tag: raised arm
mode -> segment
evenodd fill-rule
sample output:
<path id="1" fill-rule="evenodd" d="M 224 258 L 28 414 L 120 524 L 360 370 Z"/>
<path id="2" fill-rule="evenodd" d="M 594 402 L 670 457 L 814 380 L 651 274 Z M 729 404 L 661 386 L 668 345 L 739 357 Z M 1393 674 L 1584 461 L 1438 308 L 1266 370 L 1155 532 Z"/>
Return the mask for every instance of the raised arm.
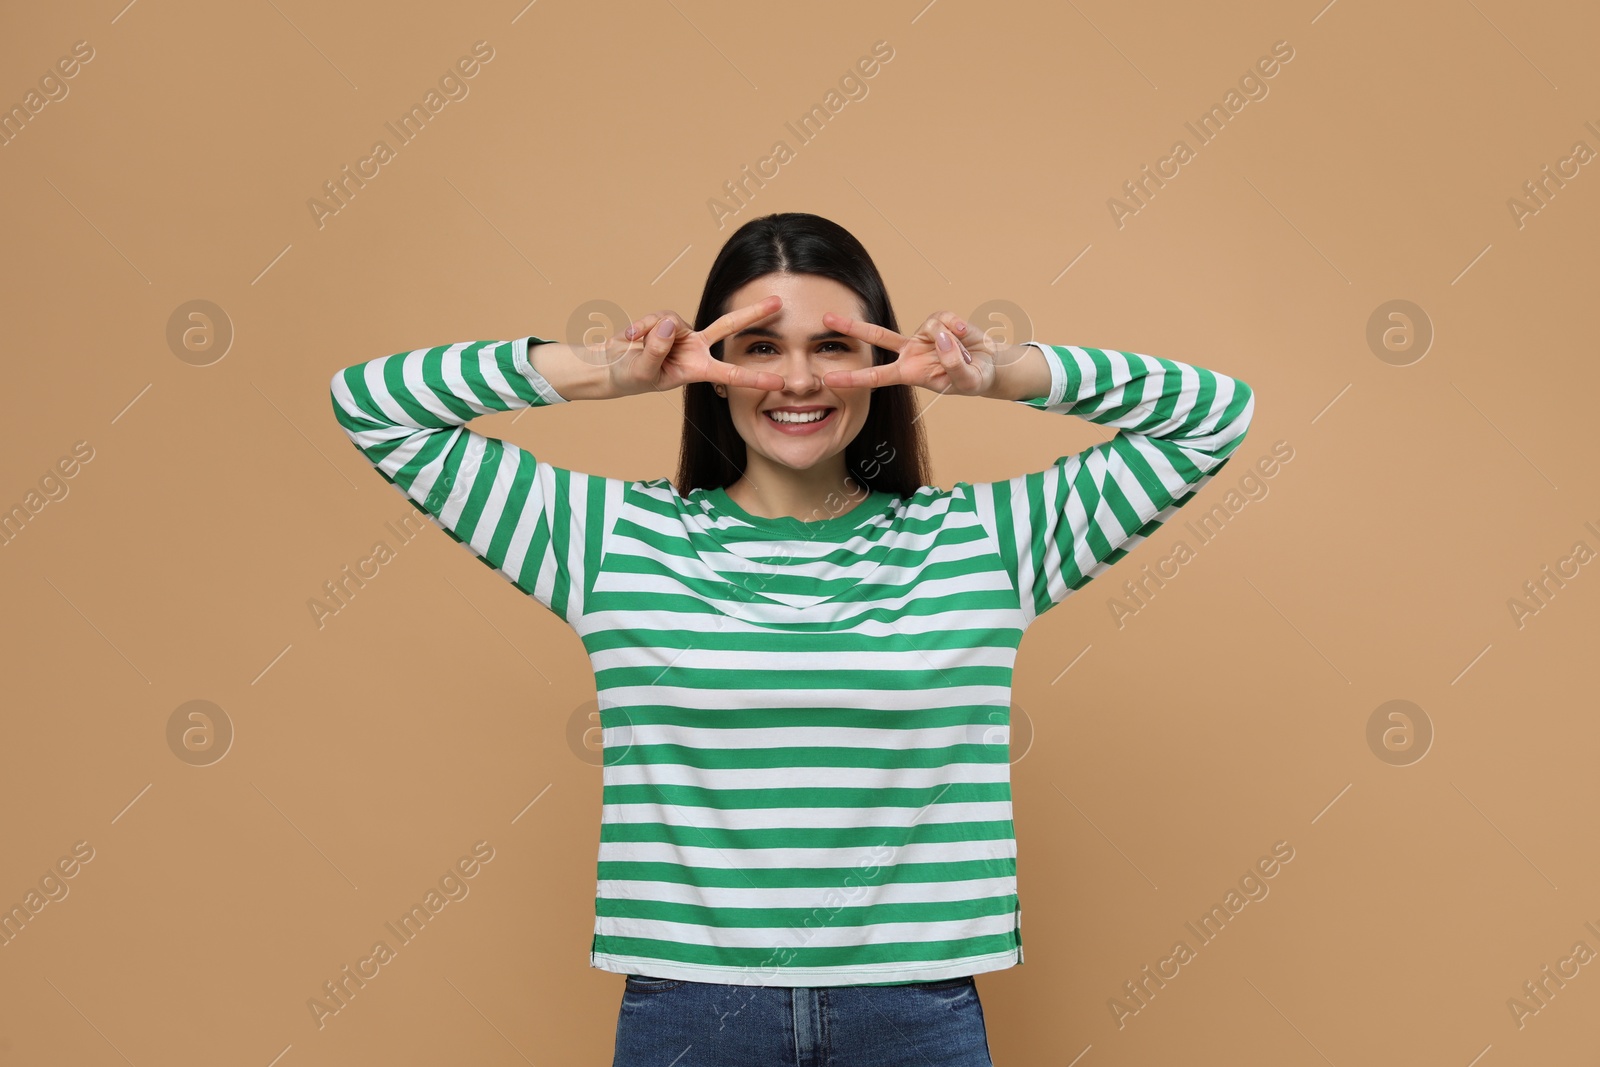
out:
<path id="1" fill-rule="evenodd" d="M 1109 441 L 1058 459 L 1046 470 L 974 486 L 978 511 L 997 539 L 1001 556 L 1016 585 L 1026 625 L 1108 568 L 1165 522 L 1224 466 L 1247 432 L 1254 410 L 1253 392 L 1244 381 L 1205 368 L 1133 352 L 1029 342 L 1007 380 L 1041 387 L 1048 370 L 1048 393 L 1014 400 L 1049 413 L 1074 415 L 1119 429 Z"/>
<path id="2" fill-rule="evenodd" d="M 580 358 L 578 349 L 532 336 L 507 341 L 475 341 L 403 352 L 346 367 L 333 375 L 330 387 L 334 414 L 351 441 L 380 474 L 460 544 L 569 624 L 582 612 L 587 536 L 603 532 L 607 479 L 552 466 L 515 445 L 464 428 L 477 415 L 519 407 L 541 407 L 599 393 L 600 369 Z M 530 346 L 541 369 L 529 362 Z"/>
<path id="3" fill-rule="evenodd" d="M 334 412 L 346 434 L 378 472 L 458 542 L 571 625 L 579 616 L 606 529 L 608 504 L 623 497 L 620 480 L 579 473 L 544 462 L 515 445 L 464 428 L 475 415 L 518 407 L 538 407 L 580 399 L 606 399 L 678 387 L 695 380 L 771 389 L 784 388 L 781 375 L 733 366 L 712 357 L 709 346 L 735 331 L 776 313 L 782 299 L 771 296 L 724 314 L 699 331 L 673 311 L 653 312 L 595 346 L 576 346 L 527 336 L 508 341 L 466 342 L 399 353 L 346 367 L 333 375 L 330 386 Z"/>

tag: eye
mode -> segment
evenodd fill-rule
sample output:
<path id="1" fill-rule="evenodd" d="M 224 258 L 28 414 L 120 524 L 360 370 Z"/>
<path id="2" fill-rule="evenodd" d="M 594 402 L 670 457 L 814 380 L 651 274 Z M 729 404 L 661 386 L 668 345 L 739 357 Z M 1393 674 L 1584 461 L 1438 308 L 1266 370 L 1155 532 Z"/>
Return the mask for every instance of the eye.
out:
<path id="1" fill-rule="evenodd" d="M 835 340 L 826 342 L 822 346 L 822 351 L 832 350 L 835 354 L 849 354 L 853 351 L 848 344 Z M 768 350 L 774 350 L 774 346 L 770 342 L 760 341 L 752 344 L 745 350 L 748 355 L 762 355 L 769 354 Z"/>

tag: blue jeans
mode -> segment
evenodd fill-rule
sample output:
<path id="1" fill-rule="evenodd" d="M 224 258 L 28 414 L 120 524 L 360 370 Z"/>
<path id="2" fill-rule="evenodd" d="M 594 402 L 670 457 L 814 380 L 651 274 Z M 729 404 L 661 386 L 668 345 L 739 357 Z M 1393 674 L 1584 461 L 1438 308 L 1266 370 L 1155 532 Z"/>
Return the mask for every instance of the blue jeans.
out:
<path id="1" fill-rule="evenodd" d="M 716 984 L 627 974 L 617 1028 L 613 1067 L 918 1067 L 993 1067 L 980 1000 L 973 976 L 915 983 L 865 986 L 795 987 Z"/>

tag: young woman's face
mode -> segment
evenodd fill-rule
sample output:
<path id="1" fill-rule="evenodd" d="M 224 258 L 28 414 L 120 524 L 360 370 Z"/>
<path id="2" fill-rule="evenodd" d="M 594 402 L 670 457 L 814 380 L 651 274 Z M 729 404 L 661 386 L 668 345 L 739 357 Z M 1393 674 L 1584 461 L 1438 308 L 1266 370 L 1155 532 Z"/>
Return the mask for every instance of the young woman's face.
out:
<path id="1" fill-rule="evenodd" d="M 783 299 L 779 312 L 723 340 L 723 361 L 776 373 L 785 378 L 785 389 L 773 390 L 726 386 L 731 419 L 749 450 L 783 466 L 805 470 L 843 451 L 864 425 L 871 401 L 871 387 L 835 389 L 824 384 L 822 376 L 829 370 L 871 367 L 873 352 L 869 343 L 835 332 L 823 324 L 823 313 L 830 311 L 857 319 L 865 316 L 858 294 L 835 280 L 815 275 L 773 273 L 754 280 L 732 294 L 727 310 L 743 307 L 775 293 Z M 788 420 L 803 419 L 816 421 L 776 421 L 775 414 Z"/>

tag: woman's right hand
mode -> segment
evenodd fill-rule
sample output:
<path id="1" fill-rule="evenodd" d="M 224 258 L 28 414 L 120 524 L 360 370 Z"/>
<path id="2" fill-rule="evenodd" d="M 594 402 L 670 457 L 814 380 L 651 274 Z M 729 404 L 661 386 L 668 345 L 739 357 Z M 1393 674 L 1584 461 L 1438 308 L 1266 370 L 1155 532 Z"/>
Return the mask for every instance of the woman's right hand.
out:
<path id="1" fill-rule="evenodd" d="M 774 294 L 757 302 L 729 312 L 698 332 L 674 311 L 664 310 L 648 314 L 606 341 L 606 358 L 613 397 L 668 390 L 699 381 L 777 391 L 786 387 L 785 380 L 776 373 L 737 366 L 714 358 L 710 346 L 732 334 L 777 312 L 783 301 Z"/>

